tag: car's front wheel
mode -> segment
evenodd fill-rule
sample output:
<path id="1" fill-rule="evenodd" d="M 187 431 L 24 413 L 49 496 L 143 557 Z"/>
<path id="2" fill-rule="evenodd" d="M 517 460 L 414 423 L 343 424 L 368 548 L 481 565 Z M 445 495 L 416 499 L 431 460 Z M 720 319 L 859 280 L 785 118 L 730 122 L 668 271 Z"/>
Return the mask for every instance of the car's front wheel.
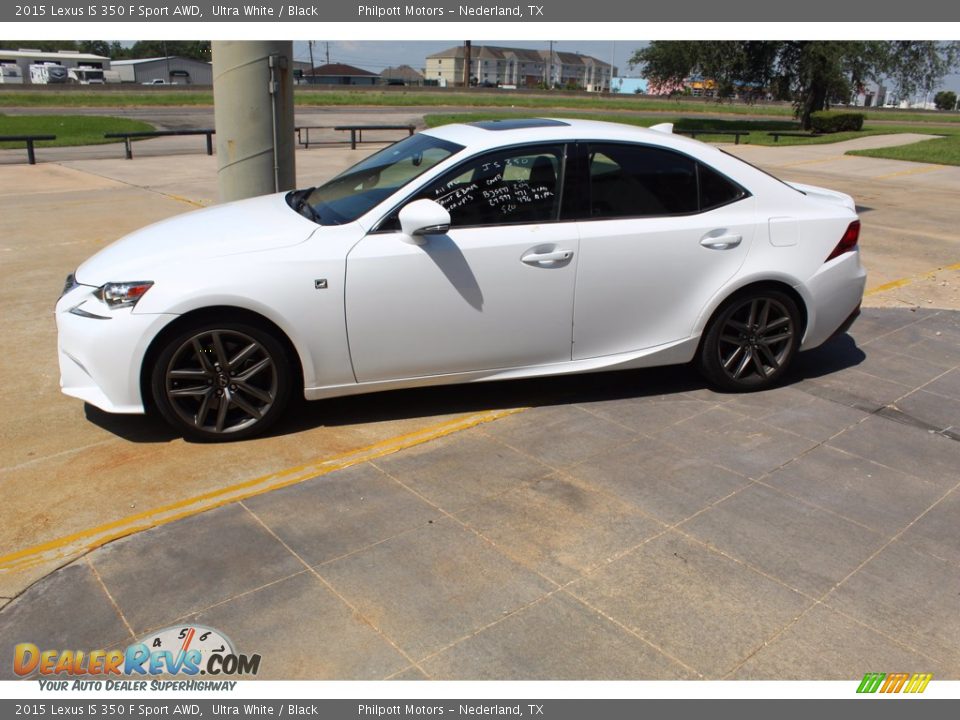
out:
<path id="1" fill-rule="evenodd" d="M 265 328 L 246 322 L 208 322 L 190 326 L 167 340 L 157 356 L 151 376 L 151 386 L 154 402 L 162 416 L 186 438 L 209 441 L 238 440 L 262 433 L 281 415 L 290 398 L 292 377 L 288 355 L 281 343 Z"/>
<path id="2" fill-rule="evenodd" d="M 698 362 L 701 372 L 710 383 L 723 390 L 741 392 L 763 390 L 775 385 L 782 377 L 799 348 L 800 334 L 800 313 L 794 300 L 784 293 L 773 289 L 756 289 L 734 296 L 716 313 L 702 341 Z"/>

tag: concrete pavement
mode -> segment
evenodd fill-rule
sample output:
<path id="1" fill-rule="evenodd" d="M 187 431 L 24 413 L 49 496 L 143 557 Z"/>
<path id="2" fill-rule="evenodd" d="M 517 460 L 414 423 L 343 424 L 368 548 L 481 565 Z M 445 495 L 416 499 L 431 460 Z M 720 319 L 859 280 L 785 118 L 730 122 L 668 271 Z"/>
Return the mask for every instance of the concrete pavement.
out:
<path id="1" fill-rule="evenodd" d="M 960 312 L 869 309 L 848 336 L 802 356 L 793 384 L 748 397 L 715 394 L 683 368 L 511 384 L 510 397 L 534 408 L 449 437 L 118 540 L 42 579 L 0 612 L 0 657 L 9 657 L 13 643 L 30 641 L 43 648 L 121 648 L 166 626 L 200 624 L 225 632 L 240 652 L 262 654 L 261 678 L 304 679 L 855 679 L 875 667 L 932 672 L 937 679 L 960 679 L 960 616 L 955 612 L 960 552 L 956 531 L 960 501 Z M 0 677 L 11 678 L 10 664 L 0 662 Z"/>

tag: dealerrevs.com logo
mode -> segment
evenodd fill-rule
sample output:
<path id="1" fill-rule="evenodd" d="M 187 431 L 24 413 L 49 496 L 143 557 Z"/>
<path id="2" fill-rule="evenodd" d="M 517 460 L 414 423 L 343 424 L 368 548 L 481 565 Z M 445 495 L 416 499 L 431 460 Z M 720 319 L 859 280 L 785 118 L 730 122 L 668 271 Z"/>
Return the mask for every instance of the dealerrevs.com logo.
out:
<path id="1" fill-rule="evenodd" d="M 105 650 L 40 649 L 37 645 L 27 642 L 17 644 L 14 649 L 14 671 L 18 676 L 25 677 L 37 674 L 41 676 L 128 676 L 254 676 L 258 673 L 261 658 L 259 654 L 246 655 L 237 653 L 227 637 L 215 629 L 198 625 L 187 625 L 164 628 L 123 649 Z"/>
<path id="2" fill-rule="evenodd" d="M 922 694 L 933 677 L 932 673 L 901 673 L 866 673 L 857 689 L 857 693 L 870 694 L 874 693 L 889 694 L 901 693 L 912 694 Z"/>

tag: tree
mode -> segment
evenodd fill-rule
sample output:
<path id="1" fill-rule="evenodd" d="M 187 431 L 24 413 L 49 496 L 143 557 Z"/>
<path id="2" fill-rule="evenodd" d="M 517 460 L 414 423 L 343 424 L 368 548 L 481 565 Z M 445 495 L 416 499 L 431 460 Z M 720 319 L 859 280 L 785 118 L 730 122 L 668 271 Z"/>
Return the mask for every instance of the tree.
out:
<path id="1" fill-rule="evenodd" d="M 0 47 L 8 49 L 35 49 L 44 52 L 56 52 L 61 50 L 74 51 L 78 50 L 76 41 L 48 41 L 26 40 L 0 40 Z"/>
<path id="2" fill-rule="evenodd" d="M 102 56 L 111 57 L 111 46 L 107 41 L 99 40 L 88 40 L 84 41 L 79 41 L 77 45 L 80 52 L 88 53 Z"/>
<path id="3" fill-rule="evenodd" d="M 957 106 L 957 94 L 952 91 L 939 91 L 934 98 L 935 107 L 940 110 L 954 110 Z"/>
<path id="4" fill-rule="evenodd" d="M 750 87 L 763 88 L 777 99 L 792 99 L 804 129 L 810 129 L 810 113 L 829 107 L 831 103 L 844 102 L 867 81 L 890 77 L 904 94 L 917 88 L 932 89 L 957 64 L 959 44 L 921 41 L 722 41 L 713 42 L 672 41 L 655 41 L 633 54 L 629 61 L 632 66 L 638 65 L 649 80 L 663 87 L 675 87 L 694 74 L 716 81 L 720 99 L 737 94 L 750 96 L 744 90 Z"/>
<path id="5" fill-rule="evenodd" d="M 151 40 L 136 42 L 130 50 L 129 57 L 137 59 L 170 56 L 178 56 L 192 58 L 206 62 L 211 59 L 211 46 L 209 41 L 164 41 Z"/>

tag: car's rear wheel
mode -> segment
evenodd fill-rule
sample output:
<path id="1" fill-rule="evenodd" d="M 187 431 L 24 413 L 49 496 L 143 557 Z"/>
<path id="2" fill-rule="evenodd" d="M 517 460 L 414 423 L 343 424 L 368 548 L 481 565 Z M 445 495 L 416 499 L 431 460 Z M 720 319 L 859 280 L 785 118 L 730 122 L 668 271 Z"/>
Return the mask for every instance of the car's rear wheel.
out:
<path id="1" fill-rule="evenodd" d="M 716 313 L 702 341 L 698 362 L 701 372 L 711 384 L 723 390 L 739 392 L 749 392 L 770 388 L 780 381 L 798 350 L 800 338 L 800 313 L 794 300 L 784 293 L 773 289 L 756 289 L 734 296 Z"/>
<path id="2" fill-rule="evenodd" d="M 158 355 L 151 376 L 151 386 L 154 402 L 163 417 L 187 438 L 207 441 L 238 440 L 262 433 L 281 415 L 290 398 L 292 378 L 289 358 L 282 344 L 265 328 L 247 322 L 207 322 L 189 327 L 167 340 Z"/>

